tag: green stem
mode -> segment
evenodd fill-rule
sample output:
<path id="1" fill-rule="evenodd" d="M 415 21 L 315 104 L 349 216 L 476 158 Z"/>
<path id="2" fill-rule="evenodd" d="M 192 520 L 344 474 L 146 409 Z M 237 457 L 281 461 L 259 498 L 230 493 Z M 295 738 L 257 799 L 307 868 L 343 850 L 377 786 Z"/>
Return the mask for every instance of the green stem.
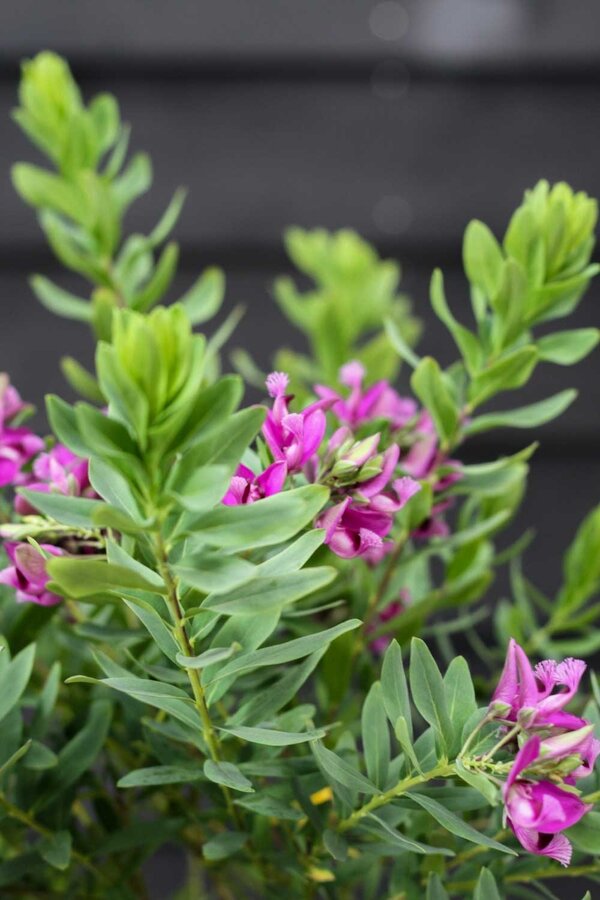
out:
<path id="1" fill-rule="evenodd" d="M 337 830 L 343 832 L 356 826 L 360 820 L 382 806 L 405 794 L 414 787 L 438 778 L 448 777 L 454 773 L 454 766 L 450 764 L 440 764 L 433 769 L 421 774 L 408 777 L 402 780 L 391 789 L 374 797 L 347 818 L 339 822 Z"/>
<path id="2" fill-rule="evenodd" d="M 154 549 L 158 564 L 158 570 L 165 584 L 167 603 L 173 623 L 177 642 L 183 655 L 189 658 L 195 654 L 185 627 L 185 621 L 179 600 L 176 580 L 172 575 L 164 542 L 161 533 L 157 532 L 154 536 Z M 205 742 L 212 760 L 218 763 L 222 761 L 220 743 L 211 719 L 201 678 L 201 670 L 190 668 L 185 668 L 192 690 L 196 707 L 202 722 L 202 731 Z M 233 803 L 231 792 L 228 787 L 221 785 L 228 812 L 236 827 L 241 828 L 241 820 L 239 812 Z"/>
<path id="3" fill-rule="evenodd" d="M 27 813 L 10 802 L 3 793 L 0 793 L 0 804 L 4 809 L 8 816 L 24 825 L 41 836 L 48 839 L 54 836 L 52 831 L 44 826 Z M 88 857 L 76 850 L 72 849 L 72 858 L 85 868 L 97 878 L 103 881 L 107 880 L 106 875 L 91 862 Z"/>
<path id="4" fill-rule="evenodd" d="M 521 726 L 517 723 L 513 728 L 506 733 L 490 751 L 481 758 L 481 762 L 486 762 L 494 757 L 495 753 L 519 734 L 521 730 Z"/>

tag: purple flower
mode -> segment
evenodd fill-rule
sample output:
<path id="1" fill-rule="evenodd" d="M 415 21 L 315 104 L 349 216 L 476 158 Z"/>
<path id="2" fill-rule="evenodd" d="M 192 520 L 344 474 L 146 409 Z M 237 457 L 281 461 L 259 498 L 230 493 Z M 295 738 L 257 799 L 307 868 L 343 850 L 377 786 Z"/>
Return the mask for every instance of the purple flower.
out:
<path id="1" fill-rule="evenodd" d="M 364 493 L 364 485 L 360 485 L 360 493 L 357 497 L 363 497 L 365 502 L 350 496 L 323 512 L 316 521 L 316 527 L 326 529 L 325 542 L 335 554 L 343 558 L 352 558 L 358 556 L 367 556 L 381 547 L 383 540 L 392 530 L 394 516 L 421 487 L 418 483 L 409 478 L 401 478 L 394 481 L 392 485 L 395 495 L 388 493 Z"/>
<path id="2" fill-rule="evenodd" d="M 387 622 L 391 622 L 399 616 L 405 611 L 408 595 L 406 591 L 402 591 L 398 599 L 390 602 L 378 614 L 375 621 L 366 628 L 367 634 L 374 631 L 378 630 L 379 626 Z M 391 635 L 387 634 L 382 634 L 370 641 L 369 646 L 372 652 L 376 655 L 380 656 L 384 654 L 392 639 Z"/>
<path id="3" fill-rule="evenodd" d="M 269 411 L 262 430 L 267 444 L 275 460 L 285 461 L 289 474 L 300 471 L 304 465 L 310 461 L 317 451 L 324 437 L 326 426 L 326 418 L 322 408 L 328 404 L 322 400 L 314 404 L 299 413 L 289 413 L 288 405 L 292 397 L 286 394 L 288 383 L 288 376 L 283 373 L 274 372 L 269 375 L 266 382 L 269 395 L 274 398 L 273 409 Z"/>
<path id="4" fill-rule="evenodd" d="M 78 457 L 63 445 L 59 444 L 52 448 L 49 452 L 40 454 L 33 464 L 33 478 L 27 485 L 29 490 L 45 493 L 58 493 L 70 496 L 96 496 L 89 482 L 88 469 L 88 461 Z M 15 500 L 15 509 L 19 515 L 27 515 L 36 512 L 35 507 L 23 497 L 18 496 Z"/>
<path id="5" fill-rule="evenodd" d="M 53 606 L 60 602 L 61 598 L 47 590 L 47 585 L 49 577 L 46 571 L 46 558 L 37 548 L 27 543 L 16 544 L 6 543 L 5 548 L 12 565 L 0 571 L 0 583 L 16 588 L 16 598 L 18 602 L 30 602 L 45 606 Z M 41 543 L 40 548 L 45 553 L 55 556 L 64 555 L 64 551 L 57 547 Z"/>
<path id="6" fill-rule="evenodd" d="M 26 428 L 20 427 L 18 428 L 4 428 L 0 430 L 0 487 L 11 485 L 21 485 L 27 482 L 27 475 L 21 470 L 44 446 L 44 441 Z"/>
<path id="7" fill-rule="evenodd" d="M 548 780 L 535 781 L 530 778 L 522 777 L 522 773 L 538 761 L 540 754 L 540 737 L 532 737 L 518 753 L 503 789 L 503 795 L 508 823 L 521 844 L 528 852 L 553 858 L 566 867 L 570 862 L 572 850 L 569 840 L 561 832 L 575 824 L 593 807 L 585 803 L 573 792 L 562 788 Z"/>
<path id="8" fill-rule="evenodd" d="M 528 726 L 551 725 L 559 727 L 572 727 L 573 717 L 562 711 L 576 693 L 582 676 L 587 666 L 582 660 L 569 658 L 560 663 L 550 660 L 541 661 L 534 669 L 530 663 L 525 652 L 512 638 L 508 647 L 505 664 L 500 680 L 492 698 L 490 707 L 499 717 L 512 721 L 519 721 Z"/>
<path id="9" fill-rule="evenodd" d="M 333 403 L 332 410 L 339 420 L 353 428 L 376 419 L 388 419 L 393 430 L 402 428 L 417 414 L 417 404 L 410 398 L 403 398 L 384 380 L 378 382 L 367 389 L 363 389 L 365 370 L 362 364 L 357 361 L 351 361 L 341 368 L 339 374 L 339 381 L 352 390 L 346 399 L 333 389 L 322 385 L 315 386 L 315 392 L 323 399 Z"/>
<path id="10" fill-rule="evenodd" d="M 0 373 L 0 430 L 3 430 L 5 424 L 15 418 L 21 412 L 27 408 L 27 404 L 23 402 L 17 390 L 10 384 L 9 377 L 4 373 Z"/>
<path id="11" fill-rule="evenodd" d="M 285 461 L 276 461 L 263 472 L 257 476 L 247 467 L 240 464 L 231 480 L 230 486 L 222 501 L 223 504 L 233 506 L 253 503 L 258 500 L 274 495 L 282 490 L 287 476 L 287 467 Z"/>

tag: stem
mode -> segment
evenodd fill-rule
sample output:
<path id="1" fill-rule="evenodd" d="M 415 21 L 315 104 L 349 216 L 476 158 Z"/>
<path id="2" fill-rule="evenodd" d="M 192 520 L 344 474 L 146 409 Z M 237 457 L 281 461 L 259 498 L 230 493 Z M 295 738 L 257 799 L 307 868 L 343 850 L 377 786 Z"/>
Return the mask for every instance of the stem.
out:
<path id="1" fill-rule="evenodd" d="M 10 802 L 3 793 L 0 793 L 0 803 L 9 817 L 21 823 L 44 838 L 51 838 L 54 836 L 52 831 L 36 821 L 33 817 Z M 71 854 L 74 859 L 97 878 L 103 881 L 107 880 L 106 875 L 91 862 L 88 857 L 73 848 Z"/>
<path id="2" fill-rule="evenodd" d="M 491 759 L 492 759 L 496 752 L 520 733 L 521 729 L 521 725 L 517 724 L 510 730 L 506 733 L 490 751 L 481 758 L 481 762 L 486 762 Z"/>
<path id="3" fill-rule="evenodd" d="M 471 745 L 473 741 L 483 727 L 494 719 L 488 712 L 479 722 L 468 736 L 459 753 L 457 759 L 462 759 Z"/>
<path id="4" fill-rule="evenodd" d="M 171 572 L 164 542 L 160 532 L 155 532 L 154 548 L 158 563 L 159 572 L 164 581 L 167 592 L 167 603 L 173 622 L 177 642 L 183 655 L 189 657 L 194 655 L 194 651 L 185 627 L 185 622 L 179 600 L 176 581 Z M 219 740 L 211 720 L 201 679 L 200 670 L 191 668 L 185 668 L 194 695 L 195 705 L 201 718 L 203 736 L 212 760 L 218 763 L 222 760 Z M 241 829 L 241 819 L 238 811 L 233 802 L 231 793 L 228 787 L 221 785 L 228 812 L 236 826 Z"/>
<path id="5" fill-rule="evenodd" d="M 337 830 L 343 832 L 352 828 L 363 818 L 368 815 L 374 810 L 405 794 L 414 787 L 437 778 L 443 778 L 452 775 L 454 771 L 453 765 L 447 764 L 440 764 L 430 771 L 403 779 L 391 789 L 374 797 L 364 805 L 338 824 Z"/>
<path id="6" fill-rule="evenodd" d="M 409 535 L 404 531 L 400 536 L 393 551 L 389 557 L 386 567 L 378 587 L 376 591 L 370 599 L 366 611 L 363 624 L 363 632 L 366 632 L 388 588 L 396 565 L 401 555 Z"/>

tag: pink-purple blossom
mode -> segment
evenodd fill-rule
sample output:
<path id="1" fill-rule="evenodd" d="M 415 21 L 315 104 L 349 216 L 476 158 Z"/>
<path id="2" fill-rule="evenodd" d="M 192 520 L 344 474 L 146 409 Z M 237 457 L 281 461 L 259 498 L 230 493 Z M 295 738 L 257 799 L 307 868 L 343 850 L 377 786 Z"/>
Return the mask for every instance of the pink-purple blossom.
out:
<path id="1" fill-rule="evenodd" d="M 323 512 L 316 521 L 316 526 L 326 530 L 325 542 L 335 554 L 343 558 L 352 558 L 358 556 L 364 556 L 380 547 L 393 526 L 394 516 L 421 487 L 418 483 L 408 478 L 395 479 L 392 485 L 393 493 L 364 492 L 364 485 L 360 485 L 360 491 L 357 497 L 349 496 Z"/>
<path id="2" fill-rule="evenodd" d="M 250 469 L 242 464 L 240 464 L 231 480 L 229 488 L 222 501 L 227 506 L 250 504 L 256 501 L 273 495 L 282 491 L 287 475 L 287 467 L 285 461 L 281 460 L 272 464 L 263 472 L 257 475 Z"/>
<path id="3" fill-rule="evenodd" d="M 75 455 L 65 446 L 58 444 L 47 452 L 39 455 L 33 463 L 31 480 L 28 480 L 26 485 L 29 490 L 44 493 L 58 493 L 70 496 L 96 496 L 90 484 L 88 470 L 88 461 Z M 34 506 L 23 497 L 18 496 L 15 500 L 15 510 L 21 515 L 27 515 L 35 512 Z"/>
<path id="4" fill-rule="evenodd" d="M 0 583 L 7 585 L 15 589 L 17 602 L 30 602 L 43 606 L 53 606 L 60 602 L 61 598 L 47 589 L 49 578 L 46 568 L 46 554 L 53 556 L 63 556 L 65 551 L 55 546 L 42 543 L 39 548 L 27 543 L 6 543 L 5 548 L 11 565 L 0 571 Z"/>
<path id="5" fill-rule="evenodd" d="M 9 376 L 5 373 L 0 373 L 0 431 L 8 423 L 27 408 L 16 388 L 10 384 Z"/>
<path id="6" fill-rule="evenodd" d="M 319 397 L 332 403 L 332 411 L 341 422 L 355 429 L 366 423 L 379 419 L 388 420 L 392 429 L 396 430 L 405 427 L 417 414 L 417 403 L 411 398 L 403 398 L 384 380 L 379 381 L 367 389 L 363 387 L 365 372 L 364 366 L 358 361 L 351 361 L 341 368 L 339 374 L 340 383 L 350 388 L 350 393 L 346 398 L 330 387 L 322 385 L 315 385 L 315 391 Z"/>
<path id="7" fill-rule="evenodd" d="M 26 427 L 14 425 L 14 420 L 26 407 L 16 389 L 10 384 L 7 376 L 3 372 L 0 376 L 0 487 L 23 485 L 27 480 L 27 475 L 23 470 L 33 457 L 43 449 L 43 441 Z"/>
<path id="8" fill-rule="evenodd" d="M 263 435 L 274 459 L 284 461 L 290 474 L 300 471 L 302 467 L 310 462 L 317 452 L 325 435 L 326 419 L 323 407 L 329 404 L 320 401 L 297 413 L 289 413 L 289 406 L 292 396 L 286 394 L 289 381 L 286 373 L 274 372 L 268 376 L 266 383 L 269 394 L 274 400 L 272 409 L 268 413 L 263 428 Z"/>
<path id="9" fill-rule="evenodd" d="M 510 640 L 503 672 L 492 698 L 491 707 L 502 719 L 521 722 L 528 727 L 544 725 L 553 725 L 557 727 L 572 727 L 573 717 L 564 712 L 564 708 L 575 695 L 586 667 L 584 661 L 570 658 L 558 663 L 553 660 L 545 660 L 532 667 L 523 648 L 513 639 Z"/>
<path id="10" fill-rule="evenodd" d="M 578 822 L 593 806 L 584 802 L 571 790 L 562 788 L 553 782 L 545 779 L 539 780 L 527 776 L 527 771 L 539 761 L 541 741 L 535 735 L 526 742 L 517 755 L 503 789 L 503 795 L 508 823 L 521 844 L 528 852 L 553 858 L 566 867 L 570 862 L 572 851 L 571 843 L 562 832 Z"/>

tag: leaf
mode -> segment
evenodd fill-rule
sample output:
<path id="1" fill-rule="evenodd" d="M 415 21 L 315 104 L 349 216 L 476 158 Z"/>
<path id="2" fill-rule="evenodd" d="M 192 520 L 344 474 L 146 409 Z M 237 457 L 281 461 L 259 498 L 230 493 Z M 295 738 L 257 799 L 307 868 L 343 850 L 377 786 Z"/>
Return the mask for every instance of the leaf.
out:
<path id="1" fill-rule="evenodd" d="M 558 599 L 558 604 L 560 608 L 573 610 L 579 608 L 589 599 L 597 594 L 600 589 L 600 506 L 596 506 L 586 517 L 580 526 L 573 541 L 565 554 L 563 565 L 564 581 Z"/>
<path id="2" fill-rule="evenodd" d="M 382 696 L 384 707 L 390 722 L 394 728 L 399 717 L 403 717 L 405 721 L 408 735 L 411 742 L 413 736 L 411 707 L 402 656 L 402 652 L 398 642 L 394 639 L 386 650 L 381 671 Z"/>
<path id="3" fill-rule="evenodd" d="M 205 593 L 215 592 L 221 594 L 228 592 L 249 581 L 255 576 L 256 568 L 253 564 L 243 559 L 233 556 L 229 557 L 213 552 L 202 551 L 183 556 L 177 565 L 173 565 L 173 570 L 187 586 L 193 587 Z"/>
<path id="4" fill-rule="evenodd" d="M 600 812 L 590 811 L 576 825 L 572 826 L 566 831 L 566 835 L 573 843 L 576 848 L 582 852 L 596 856 L 600 855 Z"/>
<path id="5" fill-rule="evenodd" d="M 443 679 L 447 705 L 447 712 L 454 730 L 455 740 L 449 750 L 452 756 L 460 750 L 461 737 L 464 726 L 477 709 L 474 687 L 468 665 L 464 657 L 458 656 L 452 660 Z"/>
<path id="6" fill-rule="evenodd" d="M 499 286 L 504 258 L 501 248 L 489 228 L 482 221 L 474 220 L 469 223 L 465 232 L 463 246 L 463 260 L 465 271 L 470 282 L 480 288 L 489 299 L 495 295 Z"/>
<path id="7" fill-rule="evenodd" d="M 207 666 L 229 659 L 235 653 L 240 649 L 239 644 L 233 644 L 228 647 L 218 647 L 212 648 L 195 657 L 189 657 L 177 652 L 176 662 L 185 669 L 202 669 Z"/>
<path id="8" fill-rule="evenodd" d="M 375 682 L 370 689 L 363 706 L 361 723 L 363 748 L 367 773 L 370 780 L 382 790 L 386 787 L 391 751 L 387 718 L 383 702 L 381 682 Z"/>
<path id="9" fill-rule="evenodd" d="M 538 427 L 560 416 L 573 402 L 577 396 L 577 391 L 572 389 L 562 391 L 542 401 L 512 410 L 492 413 L 474 418 L 467 422 L 464 429 L 466 435 L 478 434 L 498 427 L 529 428 Z"/>
<path id="10" fill-rule="evenodd" d="M 47 570 L 54 582 L 58 584 L 67 595 L 75 599 L 80 599 L 107 591 L 115 593 L 128 589 L 148 591 L 157 594 L 165 593 L 164 582 L 159 586 L 159 579 L 150 580 L 129 568 L 111 563 L 89 558 L 56 557 L 47 562 Z"/>
<path id="11" fill-rule="evenodd" d="M 0 680 L 0 723 L 9 712 L 16 706 L 28 683 L 32 670 L 35 657 L 35 645 L 31 644 L 19 652 L 5 669 Z"/>
<path id="12" fill-rule="evenodd" d="M 387 318 L 384 322 L 386 332 L 392 346 L 401 358 L 405 361 L 415 370 L 420 363 L 420 359 L 414 352 L 402 335 L 398 324 L 393 319 Z"/>
<path id="13" fill-rule="evenodd" d="M 451 443 L 456 433 L 459 421 L 459 412 L 445 381 L 438 363 L 431 357 L 425 357 L 421 361 L 411 377 L 411 385 L 415 393 L 432 416 L 438 435 L 443 443 Z"/>
<path id="14" fill-rule="evenodd" d="M 316 740 L 311 747 L 313 753 L 324 774 L 350 790 L 371 795 L 380 793 L 377 787 L 348 762 Z"/>
<path id="15" fill-rule="evenodd" d="M 349 847 L 347 843 L 340 834 L 330 829 L 325 829 L 322 836 L 325 849 L 328 851 L 333 858 L 341 862 L 345 861 L 347 859 Z"/>
<path id="16" fill-rule="evenodd" d="M 68 868 L 71 860 L 72 839 L 69 831 L 59 831 L 45 838 L 39 843 L 37 848 L 45 861 L 53 867 L 62 871 Z"/>
<path id="17" fill-rule="evenodd" d="M 262 577 L 273 575 L 286 575 L 300 570 L 308 561 L 323 543 L 326 532 L 322 529 L 313 529 L 302 535 L 289 546 L 272 556 L 257 567 L 256 574 Z"/>
<path id="18" fill-rule="evenodd" d="M 472 410 L 500 392 L 521 387 L 528 381 L 539 359 L 538 352 L 535 346 L 530 345 L 522 347 L 507 354 L 491 365 L 473 379 L 469 389 L 470 403 Z"/>
<path id="19" fill-rule="evenodd" d="M 600 330 L 596 328 L 583 328 L 546 335 L 537 341 L 537 345 L 539 356 L 542 361 L 567 366 L 577 363 L 593 351 L 600 341 Z"/>
<path id="20" fill-rule="evenodd" d="M 297 638 L 278 645 L 262 648 L 247 654 L 241 655 L 222 668 L 208 683 L 212 684 L 227 677 L 235 676 L 267 666 L 284 664 L 307 656 L 327 646 L 339 636 L 360 626 L 361 622 L 357 619 L 352 619 L 318 633 Z"/>
<path id="21" fill-rule="evenodd" d="M 103 746 L 108 732 L 112 716 L 112 706 L 107 700 L 96 700 L 91 705 L 88 717 L 83 727 L 59 752 L 57 765 L 49 771 L 43 790 L 37 794 L 34 809 L 39 810 L 44 808 L 79 780 L 84 773 L 89 770 Z"/>
<path id="22" fill-rule="evenodd" d="M 495 878 L 489 870 L 484 867 L 481 870 L 475 889 L 473 896 L 473 900 L 502 900 Z"/>
<path id="23" fill-rule="evenodd" d="M 448 831 L 457 836 L 473 843 L 491 848 L 500 852 L 515 856 L 519 855 L 515 851 L 489 837 L 482 832 L 469 825 L 460 818 L 430 797 L 411 792 L 408 797 L 427 812 L 443 827 Z"/>
<path id="24" fill-rule="evenodd" d="M 70 386 L 83 397 L 89 400 L 93 403 L 104 404 L 105 400 L 101 392 L 95 377 L 71 356 L 61 357 L 60 365 L 63 375 Z"/>
<path id="25" fill-rule="evenodd" d="M 202 324 L 216 315 L 222 304 L 225 291 L 225 278 L 221 269 L 213 267 L 205 270 L 188 291 L 178 301 L 184 308 L 192 325 Z"/>
<path id="26" fill-rule="evenodd" d="M 498 805 L 499 799 L 499 795 L 498 788 L 483 774 L 467 769 L 461 760 L 457 759 L 455 763 L 455 769 L 458 776 L 466 783 L 481 793 L 488 803 L 492 806 Z"/>
<path id="27" fill-rule="evenodd" d="M 269 546 L 287 541 L 296 536 L 297 532 L 311 522 L 327 501 L 329 494 L 328 490 L 319 485 L 309 485 L 269 497 L 253 504 L 231 507 L 223 506 L 194 521 L 192 528 L 205 544 L 218 548 L 222 551 L 238 552 L 253 548 Z M 278 525 L 277 529 L 272 528 L 275 521 Z"/>
<path id="28" fill-rule="evenodd" d="M 337 573 L 335 569 L 328 567 L 313 567 L 288 575 L 265 578 L 255 578 L 226 594 L 210 594 L 203 603 L 202 609 L 209 610 L 225 615 L 251 615 L 267 613 L 292 603 L 330 583 Z"/>
<path id="29" fill-rule="evenodd" d="M 211 782 L 228 787 L 232 789 L 248 793 L 255 792 L 251 783 L 239 770 L 235 765 L 229 762 L 221 761 L 218 762 L 208 758 L 204 763 L 204 774 Z"/>
<path id="30" fill-rule="evenodd" d="M 163 710 L 188 725 L 194 730 L 201 729 L 201 720 L 189 696 L 182 690 L 172 685 L 147 679 L 138 678 L 134 676 L 118 676 L 101 679 L 95 679 L 84 676 L 75 676 L 67 679 L 67 683 L 97 683 L 126 694 L 139 701 Z"/>
<path id="31" fill-rule="evenodd" d="M 426 900 L 449 900 L 449 896 L 443 886 L 442 880 L 439 875 L 433 872 L 430 872 L 427 885 Z"/>
<path id="32" fill-rule="evenodd" d="M 98 507 L 98 501 L 77 497 L 64 496 L 56 493 L 45 493 L 21 488 L 17 491 L 37 510 L 55 521 L 78 528 L 88 529 L 93 527 L 92 513 Z"/>
<path id="33" fill-rule="evenodd" d="M 20 760 L 28 753 L 32 746 L 33 742 L 32 740 L 28 740 L 25 744 L 15 751 L 0 767 L 0 778 L 6 772 L 8 771 Z"/>
<path id="34" fill-rule="evenodd" d="M 442 747 L 448 748 L 452 742 L 454 731 L 452 722 L 448 714 L 443 680 L 439 670 L 429 650 L 423 641 L 414 637 L 411 644 L 411 656 L 409 672 L 409 676 L 412 695 L 415 705 L 425 720 L 433 727 L 437 734 Z"/>
<path id="35" fill-rule="evenodd" d="M 437 855 L 450 857 L 455 855 L 453 851 L 446 848 L 427 845 L 405 835 L 394 829 L 383 819 L 373 813 L 369 813 L 367 817 L 361 822 L 361 827 L 372 832 L 384 838 L 387 842 L 395 845 L 407 851 L 426 855 Z"/>
<path id="36" fill-rule="evenodd" d="M 136 601 L 129 598 L 123 598 L 125 603 L 137 617 L 147 630 L 160 650 L 171 660 L 175 662 L 179 652 L 179 647 L 170 629 L 158 613 L 150 604 L 140 600 Z"/>
<path id="37" fill-rule="evenodd" d="M 438 318 L 444 323 L 451 334 L 462 356 L 468 370 L 472 375 L 476 372 L 480 365 L 482 358 L 482 349 L 476 336 L 456 320 L 449 309 L 446 299 L 444 289 L 443 276 L 440 269 L 436 269 L 432 276 L 430 287 L 431 304 Z"/>
<path id="38" fill-rule="evenodd" d="M 36 296 L 43 306 L 51 312 L 59 316 L 73 320 L 85 322 L 91 322 L 91 303 L 70 293 L 43 276 L 35 275 L 30 278 L 29 283 Z"/>
<path id="39" fill-rule="evenodd" d="M 236 727 L 221 727 L 219 730 L 245 741 L 266 746 L 272 746 L 283 747 L 307 742 L 311 742 L 324 737 L 325 733 L 324 729 L 318 729 L 297 733 L 254 727 L 238 726 Z"/>
<path id="40" fill-rule="evenodd" d="M 206 860 L 213 861 L 217 861 L 225 859 L 233 855 L 244 847 L 248 839 L 248 835 L 240 832 L 225 831 L 207 841 L 202 848 L 203 855 Z"/>
<path id="41" fill-rule="evenodd" d="M 30 749 L 24 761 L 24 767 L 31 770 L 40 771 L 52 768 L 57 765 L 58 759 L 55 753 L 38 741 L 34 740 L 30 742 Z"/>
<path id="42" fill-rule="evenodd" d="M 122 777 L 117 783 L 117 787 L 122 788 L 148 787 L 169 784 L 185 784 L 204 779 L 204 772 L 200 766 L 166 765 L 159 765 L 135 770 Z"/>
<path id="43" fill-rule="evenodd" d="M 254 814 L 286 821 L 300 822 L 304 817 L 304 813 L 298 809 L 275 797 L 262 793 L 262 794 L 238 798 L 234 801 L 236 805 L 248 810 Z"/>

